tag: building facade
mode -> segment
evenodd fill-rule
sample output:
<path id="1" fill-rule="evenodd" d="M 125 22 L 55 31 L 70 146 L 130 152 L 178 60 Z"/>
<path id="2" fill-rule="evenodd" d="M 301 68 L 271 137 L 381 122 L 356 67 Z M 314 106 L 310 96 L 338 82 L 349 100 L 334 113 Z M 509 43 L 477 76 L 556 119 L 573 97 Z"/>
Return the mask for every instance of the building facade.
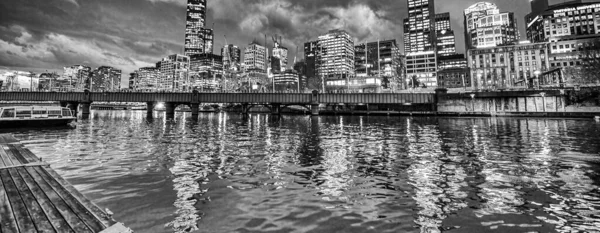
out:
<path id="1" fill-rule="evenodd" d="M 592 3 L 582 3 L 578 1 L 551 6 L 546 10 L 538 13 L 526 27 L 527 35 L 528 39 L 533 42 L 549 42 L 574 39 L 595 37 L 600 36 L 600 2 Z"/>
<path id="2" fill-rule="evenodd" d="M 333 79 L 346 79 L 354 75 L 354 41 L 350 34 L 343 30 L 332 30 L 327 33 L 318 37 L 316 59 L 316 66 L 317 76 L 322 77 L 328 80 Z"/>
<path id="3" fill-rule="evenodd" d="M 300 89 L 299 80 L 299 74 L 292 70 L 286 70 L 286 71 L 278 73 L 273 75 L 273 79 L 275 86 L 275 90 L 278 91 L 296 91 Z"/>
<path id="4" fill-rule="evenodd" d="M 520 37 L 517 25 L 517 21 L 512 12 L 505 12 L 501 13 L 499 9 L 495 4 L 486 2 L 479 2 L 464 10 L 464 19 L 465 37 L 466 49 L 492 47 L 500 45 L 506 45 L 518 43 Z"/>
<path id="5" fill-rule="evenodd" d="M 160 76 L 160 69 L 156 67 L 143 67 L 136 71 L 136 80 L 134 83 L 134 87 L 133 89 L 137 91 L 155 91 L 159 90 L 159 86 L 158 83 Z"/>
<path id="6" fill-rule="evenodd" d="M 526 87 L 538 76 L 543 73 L 549 71 L 550 67 L 549 54 L 550 51 L 547 43 L 528 43 L 523 44 L 474 49 L 469 50 L 467 57 L 470 68 L 471 86 L 478 89 L 488 89 L 505 88 Z"/>
<path id="7" fill-rule="evenodd" d="M 281 41 L 275 41 L 274 44 L 272 51 L 272 57 L 276 59 L 272 59 L 278 63 L 276 64 L 272 64 L 272 73 L 280 73 L 284 72 L 287 68 L 288 64 L 288 49 L 284 47 L 281 45 Z M 277 68 L 279 69 L 275 69 L 275 65 Z"/>
<path id="8" fill-rule="evenodd" d="M 464 88 L 471 87 L 471 83 L 470 74 L 469 68 L 464 67 L 460 68 L 450 68 L 438 71 L 438 87 L 443 88 Z"/>
<path id="9" fill-rule="evenodd" d="M 436 49 L 438 56 L 442 56 L 454 54 L 456 53 L 456 44 L 454 32 L 451 27 L 450 14 L 448 13 L 435 14 L 436 43 Z"/>
<path id="10" fill-rule="evenodd" d="M 122 71 L 109 66 L 101 66 L 96 69 L 92 71 L 91 77 L 91 83 L 83 85 L 87 89 L 93 92 L 116 91 L 120 90 L 121 84 L 121 79 Z"/>
<path id="11" fill-rule="evenodd" d="M 307 79 L 317 77 L 317 68 L 316 70 L 317 59 L 318 45 L 318 41 L 309 41 L 311 42 L 306 42 L 304 45 L 304 53 L 305 71 L 304 73 Z"/>
<path id="12" fill-rule="evenodd" d="M 408 17 L 404 21 L 404 43 L 406 56 L 405 60 L 406 76 L 417 79 L 428 87 L 433 87 L 437 86 L 437 81 L 436 74 L 437 70 L 436 31 L 434 4 L 434 0 L 408 0 Z"/>
<path id="13" fill-rule="evenodd" d="M 188 4 L 187 5 L 186 24 L 185 37 L 184 54 L 187 56 L 194 54 L 212 53 L 213 41 L 213 30 L 205 28 L 207 7 L 207 0 L 187 0 Z"/>
<path id="14" fill-rule="evenodd" d="M 162 91 L 186 91 L 191 90 L 190 79 L 189 81 L 190 62 L 190 58 L 187 56 L 178 54 L 174 54 L 162 59 L 159 65 L 160 77 L 158 83 L 158 89 Z"/>
<path id="15" fill-rule="evenodd" d="M 388 40 L 363 43 L 355 46 L 355 72 L 357 77 L 375 76 L 382 77 L 384 76 L 389 77 L 403 75 L 398 73 L 398 69 L 401 65 L 401 54 L 395 39 L 391 40 Z"/>
<path id="16" fill-rule="evenodd" d="M 267 65 L 267 51 L 265 47 L 260 44 L 256 41 L 254 41 L 246 47 L 244 54 L 244 67 L 246 72 L 251 71 L 255 72 L 266 73 Z"/>

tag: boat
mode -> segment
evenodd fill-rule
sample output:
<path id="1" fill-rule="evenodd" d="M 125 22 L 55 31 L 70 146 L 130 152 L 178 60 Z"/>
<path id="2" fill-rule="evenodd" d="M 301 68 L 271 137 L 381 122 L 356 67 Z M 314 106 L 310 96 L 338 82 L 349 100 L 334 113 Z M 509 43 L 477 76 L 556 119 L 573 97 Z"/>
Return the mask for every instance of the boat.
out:
<path id="1" fill-rule="evenodd" d="M 7 107 L 0 107 L 0 128 L 36 127 L 61 126 L 65 126 L 76 120 L 76 118 L 70 109 L 57 106 L 11 106 Z"/>

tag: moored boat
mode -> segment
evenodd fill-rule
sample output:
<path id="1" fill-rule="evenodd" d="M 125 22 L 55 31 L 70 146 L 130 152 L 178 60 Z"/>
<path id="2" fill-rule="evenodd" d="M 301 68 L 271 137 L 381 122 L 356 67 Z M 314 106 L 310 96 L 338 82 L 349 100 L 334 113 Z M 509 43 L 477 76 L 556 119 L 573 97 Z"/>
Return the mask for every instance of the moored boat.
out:
<path id="1" fill-rule="evenodd" d="M 76 118 L 72 113 L 70 109 L 56 106 L 12 106 L 8 107 L 0 107 L 0 128 L 36 127 L 60 126 L 64 126 L 76 120 Z"/>

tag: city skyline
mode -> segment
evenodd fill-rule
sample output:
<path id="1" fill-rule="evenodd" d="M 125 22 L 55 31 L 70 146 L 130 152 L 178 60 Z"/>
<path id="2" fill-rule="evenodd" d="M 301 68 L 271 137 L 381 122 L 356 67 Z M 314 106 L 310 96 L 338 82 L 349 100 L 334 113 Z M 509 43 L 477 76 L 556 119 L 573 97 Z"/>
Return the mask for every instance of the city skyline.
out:
<path id="1" fill-rule="evenodd" d="M 122 69 L 126 74 L 140 67 L 150 66 L 168 54 L 183 53 L 186 0 L 140 0 L 123 2 L 117 1 L 92 2 L 84 0 L 51 0 L 40 2 L 33 1 L 23 2 L 3 1 L 0 28 L 0 51 L 0 68 L 39 71 L 60 71 L 63 66 L 82 64 L 94 67 L 107 65 Z M 302 44 L 332 29 L 339 28 L 347 30 L 355 39 L 356 44 L 379 39 L 397 39 L 402 48 L 402 21 L 406 16 L 406 1 L 309 1 L 293 2 L 285 0 L 273 1 L 245 1 L 241 5 L 239 0 L 223 0 L 219 1 L 208 1 L 207 20 L 206 27 L 215 29 L 215 54 L 225 43 L 225 34 L 229 43 L 245 48 L 254 38 L 262 42 L 264 35 L 282 35 L 284 47 L 288 47 L 290 62 L 296 54 L 295 46 L 299 46 L 297 60 L 303 57 Z M 465 52 L 461 30 L 463 9 L 477 2 L 469 0 L 454 1 L 450 4 L 436 0 L 436 11 L 449 11 L 453 28 L 456 28 L 458 52 Z M 521 33 L 524 33 L 523 17 L 529 12 L 529 2 L 525 0 L 498 1 L 493 1 L 504 11 L 515 11 Z"/>

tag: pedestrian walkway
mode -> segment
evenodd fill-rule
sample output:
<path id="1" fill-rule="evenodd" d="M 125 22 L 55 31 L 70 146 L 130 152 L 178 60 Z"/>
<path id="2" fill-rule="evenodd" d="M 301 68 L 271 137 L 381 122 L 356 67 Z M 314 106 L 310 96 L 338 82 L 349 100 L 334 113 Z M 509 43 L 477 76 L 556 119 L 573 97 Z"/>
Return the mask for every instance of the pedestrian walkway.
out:
<path id="1" fill-rule="evenodd" d="M 111 233 L 132 232 L 127 228 L 113 220 L 111 216 L 106 213 L 86 198 L 52 169 L 49 165 L 36 156 L 11 135 L 5 134 L 0 134 L 0 233 L 27 232 L 76 232 Z"/>

